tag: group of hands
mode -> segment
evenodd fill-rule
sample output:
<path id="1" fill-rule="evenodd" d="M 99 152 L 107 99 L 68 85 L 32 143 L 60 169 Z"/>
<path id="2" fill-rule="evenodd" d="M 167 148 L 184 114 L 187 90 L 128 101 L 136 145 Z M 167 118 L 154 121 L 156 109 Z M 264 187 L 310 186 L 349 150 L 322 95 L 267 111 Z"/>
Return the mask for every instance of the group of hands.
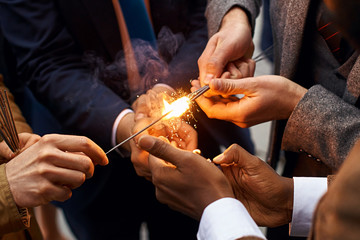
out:
<path id="1" fill-rule="evenodd" d="M 212 161 L 221 167 L 216 166 L 200 155 L 192 152 L 197 146 L 197 133 L 190 125 L 183 121 L 177 129 L 177 137 L 168 139 L 170 129 L 165 125 L 146 132 L 124 145 L 124 149 L 131 152 L 131 159 L 137 174 L 153 182 L 156 188 L 156 196 L 160 202 L 196 219 L 200 218 L 205 207 L 212 202 L 224 197 L 238 198 L 245 206 L 258 225 L 277 226 L 290 222 L 292 214 L 293 188 L 292 179 L 281 177 L 263 161 L 247 152 L 238 145 L 233 145 Z M 255 63 L 251 58 L 253 51 L 251 28 L 246 15 L 240 8 L 233 8 L 224 18 L 219 32 L 212 36 L 198 62 L 200 73 L 199 80 L 192 81 L 192 92 L 204 85 L 210 85 L 210 90 L 197 99 L 197 103 L 209 118 L 215 118 L 232 122 L 241 127 L 249 127 L 266 121 L 289 118 L 293 110 L 307 90 L 291 81 L 279 76 L 264 76 L 254 77 Z M 103 150 L 88 138 L 79 136 L 47 135 L 41 138 L 37 135 L 24 133 L 19 135 L 22 148 L 21 153 L 15 156 L 4 143 L 0 144 L 0 161 L 6 162 L 6 175 L 16 203 L 19 207 L 32 207 L 44 204 L 53 200 L 64 201 L 71 197 L 71 190 L 80 186 L 85 180 L 93 175 L 95 165 L 105 165 L 109 162 Z M 154 119 L 153 109 L 158 108 L 164 94 L 171 95 L 173 89 L 160 84 L 137 99 L 132 106 L 135 113 L 126 114 L 120 122 L 117 132 L 117 143 L 151 123 Z M 243 94 L 241 99 L 233 96 Z"/>
<path id="2" fill-rule="evenodd" d="M 182 140 L 182 146 L 179 142 L 167 138 L 166 126 L 160 131 L 142 134 L 130 143 L 133 163 L 138 175 L 145 177 L 155 185 L 157 199 L 172 208 L 196 219 L 200 219 L 205 208 L 211 203 L 221 198 L 228 197 L 236 198 L 242 202 L 258 225 L 272 227 L 282 225 L 291 222 L 293 203 L 293 180 L 279 176 L 273 169 L 260 159 L 250 154 L 246 150 L 235 144 L 229 147 L 224 153 L 217 156 L 211 161 L 191 151 L 196 148 L 197 140 L 196 131 L 184 122 L 178 130 Z M 287 119 L 306 92 L 306 89 L 286 78 L 274 75 L 253 77 L 256 63 L 251 59 L 254 48 L 252 41 L 251 28 L 248 22 L 246 14 L 240 9 L 234 8 L 224 17 L 220 30 L 211 38 L 198 62 L 200 73 L 199 80 L 193 80 L 191 91 L 195 91 L 205 85 L 210 85 L 210 90 L 196 100 L 198 104 L 208 117 L 229 121 L 241 127 L 248 127 L 271 120 Z M 134 133 L 155 119 L 151 115 L 152 103 L 158 105 L 160 95 L 164 92 L 171 94 L 171 89 L 162 89 L 155 86 L 133 104 L 134 114 Z M 242 99 L 235 96 L 239 94 L 243 94 Z"/>

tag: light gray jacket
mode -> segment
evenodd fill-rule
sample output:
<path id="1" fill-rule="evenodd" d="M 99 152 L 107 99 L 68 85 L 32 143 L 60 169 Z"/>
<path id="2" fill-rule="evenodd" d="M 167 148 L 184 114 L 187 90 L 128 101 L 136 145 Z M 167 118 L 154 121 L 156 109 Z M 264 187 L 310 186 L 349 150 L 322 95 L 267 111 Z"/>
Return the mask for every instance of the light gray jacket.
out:
<path id="1" fill-rule="evenodd" d="M 345 159 L 356 140 L 360 138 L 360 110 L 354 106 L 360 94 L 360 58 L 356 58 L 347 80 L 347 86 L 340 98 L 320 85 L 315 85 L 311 87 L 307 93 L 294 110 L 286 125 L 282 141 L 282 148 L 288 151 L 308 153 L 310 157 L 322 161 L 329 166 L 333 168 L 338 168 Z M 311 0 L 274 0 L 270 2 L 270 13 L 272 22 L 274 41 L 275 73 L 290 79 L 295 79 L 296 72 L 300 54 L 304 32 L 305 22 Z M 235 6 L 239 6 L 246 10 L 254 27 L 254 19 L 259 12 L 260 0 L 209 0 L 206 13 L 208 20 L 209 34 L 214 34 L 219 28 L 222 18 L 231 7 Z M 276 144 L 272 141 L 271 146 L 281 146 Z M 270 151 L 276 151 L 275 148 Z"/>

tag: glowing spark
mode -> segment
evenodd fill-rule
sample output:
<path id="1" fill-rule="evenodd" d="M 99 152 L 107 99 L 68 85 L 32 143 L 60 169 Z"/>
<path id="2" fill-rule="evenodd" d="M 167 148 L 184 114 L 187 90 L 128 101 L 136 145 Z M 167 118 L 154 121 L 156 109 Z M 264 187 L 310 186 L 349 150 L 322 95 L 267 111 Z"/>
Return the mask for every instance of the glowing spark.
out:
<path id="1" fill-rule="evenodd" d="M 171 111 L 173 111 L 168 115 L 163 119 L 169 119 L 175 117 L 179 117 L 188 110 L 190 105 L 191 101 L 187 96 L 180 98 L 170 104 L 164 100 L 163 99 L 164 105 L 164 109 L 162 113 L 163 115 Z"/>

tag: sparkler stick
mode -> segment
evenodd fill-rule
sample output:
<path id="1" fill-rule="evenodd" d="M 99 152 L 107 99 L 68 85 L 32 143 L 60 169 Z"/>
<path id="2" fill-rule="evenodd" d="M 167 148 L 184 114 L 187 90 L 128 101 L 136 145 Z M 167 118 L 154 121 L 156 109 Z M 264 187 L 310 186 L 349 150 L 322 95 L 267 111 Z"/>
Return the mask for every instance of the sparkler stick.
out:
<path id="1" fill-rule="evenodd" d="M 132 135 L 115 146 L 107 152 L 105 153 L 107 154 L 111 152 L 119 147 L 130 140 L 137 136 L 141 133 L 143 132 L 154 125 L 167 116 L 172 112 L 174 111 L 172 110 L 170 110 L 159 118 L 151 123 L 147 126 L 142 129 L 136 133 Z M 199 97 L 208 90 L 210 89 L 209 86 L 205 86 L 201 88 L 187 95 L 187 96 L 191 102 Z"/>
<path id="2" fill-rule="evenodd" d="M 11 150 L 11 151 L 15 153 L 20 150 L 20 143 L 15 125 L 10 106 L 7 93 L 4 89 L 4 91 L 0 91 L 0 135 L 1 137 L 5 142 Z"/>
<path id="3" fill-rule="evenodd" d="M 107 152 L 105 153 L 107 154 L 119 147 L 130 140 L 137 136 L 141 133 L 143 132 L 161 120 L 172 112 L 172 110 L 166 113 L 156 120 L 136 133 L 132 135 L 115 146 Z"/>

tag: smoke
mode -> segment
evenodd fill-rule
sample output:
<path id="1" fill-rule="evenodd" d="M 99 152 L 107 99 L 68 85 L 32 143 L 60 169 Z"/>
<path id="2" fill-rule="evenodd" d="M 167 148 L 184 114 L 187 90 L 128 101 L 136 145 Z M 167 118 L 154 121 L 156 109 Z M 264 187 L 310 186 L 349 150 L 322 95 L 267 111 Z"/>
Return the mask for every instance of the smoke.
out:
<path id="1" fill-rule="evenodd" d="M 129 102 L 132 102 L 131 96 L 141 95 L 158 83 L 169 76 L 169 69 L 168 64 L 176 54 L 178 50 L 185 40 L 183 34 L 173 34 L 171 30 L 167 27 L 163 27 L 158 34 L 157 42 L 157 46 L 155 49 L 149 42 L 139 39 L 132 40 L 132 44 L 139 72 L 141 79 L 137 80 L 140 87 L 140 91 L 135 93 L 130 93 L 129 86 L 127 78 L 126 63 L 123 50 L 118 52 L 113 63 L 108 63 L 102 58 L 98 56 L 93 52 L 86 52 L 84 56 L 84 60 L 91 69 L 93 78 L 95 83 L 100 80 L 123 99 Z"/>

